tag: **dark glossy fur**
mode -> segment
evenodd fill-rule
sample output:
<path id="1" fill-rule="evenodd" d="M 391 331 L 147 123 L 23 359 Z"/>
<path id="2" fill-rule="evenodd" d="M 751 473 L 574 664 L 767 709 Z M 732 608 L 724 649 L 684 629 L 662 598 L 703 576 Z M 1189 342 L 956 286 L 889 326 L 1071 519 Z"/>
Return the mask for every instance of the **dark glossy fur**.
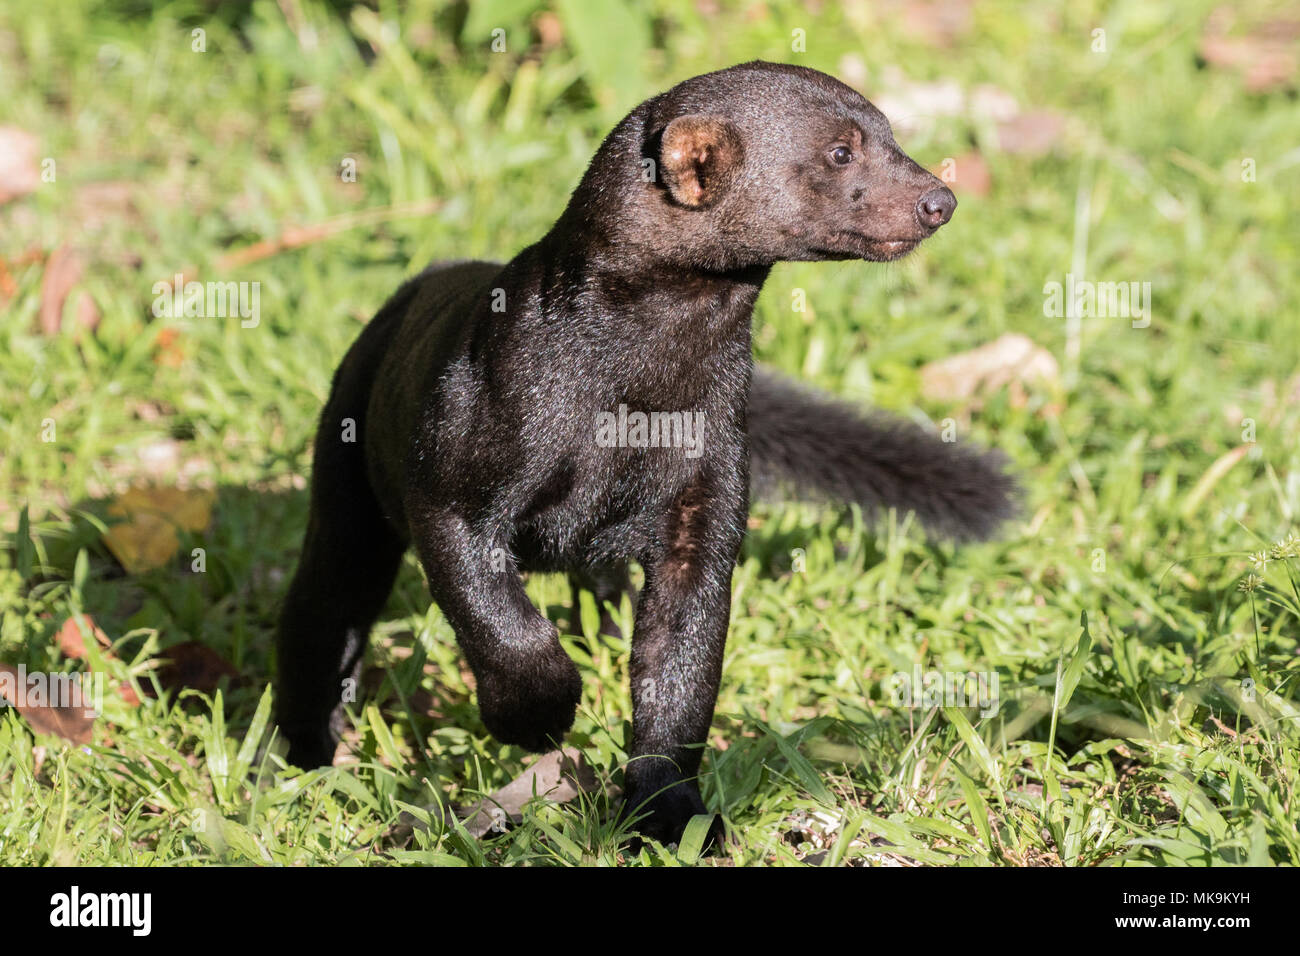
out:
<path id="1" fill-rule="evenodd" d="M 746 525 L 751 454 L 759 477 L 874 507 L 912 508 L 933 530 L 961 538 L 986 535 L 1011 513 L 1013 485 L 989 455 L 943 442 L 915 427 L 871 419 L 751 368 L 751 311 L 771 265 L 779 260 L 896 259 L 946 221 L 956 203 L 944 186 L 897 148 L 885 118 L 860 95 L 827 75 L 796 67 L 752 63 L 689 80 L 637 108 L 609 134 L 553 230 L 506 265 L 478 262 L 435 265 L 401 287 L 358 338 L 338 369 L 316 442 L 310 519 L 301 560 L 286 601 L 278 644 L 278 718 L 296 765 L 329 763 L 342 683 L 356 668 L 371 624 L 384 605 L 404 550 L 412 543 L 475 676 L 482 720 L 496 739 L 538 751 L 554 746 L 571 726 L 582 683 L 553 626 L 526 598 L 520 571 L 572 570 L 601 597 L 617 600 L 630 559 L 645 569 L 632 640 L 633 736 L 625 786 L 628 809 L 648 813 L 639 830 L 674 841 L 691 815 L 705 811 L 695 778 L 713 713 L 730 613 L 730 580 Z M 595 441 L 597 414 L 629 410 L 704 413 L 703 452 L 694 458 L 681 447 L 603 447 Z M 357 441 L 342 440 L 350 418 Z"/>

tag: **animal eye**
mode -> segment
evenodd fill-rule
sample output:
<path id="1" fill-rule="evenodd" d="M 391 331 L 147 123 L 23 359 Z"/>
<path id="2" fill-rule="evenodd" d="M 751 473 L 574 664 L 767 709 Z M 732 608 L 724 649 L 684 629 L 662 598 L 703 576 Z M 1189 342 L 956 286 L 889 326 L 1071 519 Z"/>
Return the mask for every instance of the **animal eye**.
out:
<path id="1" fill-rule="evenodd" d="M 831 151 L 830 156 L 833 162 L 838 165 L 846 165 L 853 161 L 853 153 L 847 146 L 838 146 Z"/>

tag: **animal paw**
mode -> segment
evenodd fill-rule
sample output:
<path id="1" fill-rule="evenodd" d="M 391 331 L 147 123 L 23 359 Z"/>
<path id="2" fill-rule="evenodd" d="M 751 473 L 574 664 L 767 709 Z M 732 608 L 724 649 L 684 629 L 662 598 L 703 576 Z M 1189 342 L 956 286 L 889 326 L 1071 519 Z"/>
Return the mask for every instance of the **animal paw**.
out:
<path id="1" fill-rule="evenodd" d="M 492 669 L 478 676 L 478 701 L 483 722 L 491 734 L 500 742 L 519 746 L 536 753 L 557 748 L 573 723 L 582 688 L 581 680 L 576 666 L 557 644 L 553 653 L 537 654 L 515 667 Z"/>

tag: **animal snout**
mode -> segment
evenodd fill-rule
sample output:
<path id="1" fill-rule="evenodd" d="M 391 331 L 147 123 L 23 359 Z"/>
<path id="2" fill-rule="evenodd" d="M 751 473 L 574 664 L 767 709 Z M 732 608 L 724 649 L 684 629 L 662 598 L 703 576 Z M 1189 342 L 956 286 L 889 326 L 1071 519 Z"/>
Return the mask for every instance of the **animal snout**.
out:
<path id="1" fill-rule="evenodd" d="M 949 221 L 957 205 L 956 197 L 947 187 L 939 186 L 925 193 L 917 202 L 916 209 L 918 219 L 923 226 L 930 229 L 936 229 Z"/>

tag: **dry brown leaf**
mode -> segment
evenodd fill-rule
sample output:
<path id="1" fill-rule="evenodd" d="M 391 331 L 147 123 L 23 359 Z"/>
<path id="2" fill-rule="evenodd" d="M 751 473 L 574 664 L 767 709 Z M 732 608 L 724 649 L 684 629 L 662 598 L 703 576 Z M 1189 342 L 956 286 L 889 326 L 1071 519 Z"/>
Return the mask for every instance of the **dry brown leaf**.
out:
<path id="1" fill-rule="evenodd" d="M 0 664 L 0 696 L 7 700 L 36 732 L 60 736 L 76 744 L 88 744 L 92 739 L 94 716 L 90 709 L 91 701 L 78 702 L 75 697 L 71 706 L 53 706 L 45 695 L 48 691 L 38 694 L 31 684 L 32 676 L 6 664 Z M 74 679 L 74 693 L 80 693 L 81 683 Z"/>
<path id="2" fill-rule="evenodd" d="M 39 141 L 34 135 L 18 127 L 2 126 L 0 130 L 0 204 L 34 191 L 40 183 L 40 171 L 38 157 Z"/>
<path id="3" fill-rule="evenodd" d="M 1249 25 L 1235 31 L 1237 13 L 1225 5 L 1215 10 L 1207 21 L 1200 43 L 1200 54 L 1211 66 L 1235 70 L 1242 75 L 1245 88 L 1252 92 L 1269 92 L 1293 87 L 1300 62 L 1300 18 L 1278 18 Z"/>
<path id="4" fill-rule="evenodd" d="M 81 278 L 84 271 L 84 262 L 80 253 L 69 247 L 64 246 L 57 249 L 51 254 L 46 264 L 41 286 L 40 325 L 41 332 L 47 336 L 55 335 L 60 331 L 64 306 L 72 289 Z"/>
<path id="5" fill-rule="evenodd" d="M 599 786 L 593 771 L 576 748 L 551 751 L 541 756 L 520 775 L 490 796 L 466 809 L 463 822 L 470 833 L 478 838 L 505 825 L 506 820 L 519 823 L 523 807 L 536 795 L 555 803 L 568 803 L 581 794 L 595 791 Z"/>
<path id="6" fill-rule="evenodd" d="M 1055 381 L 1059 378 L 1059 365 L 1050 352 L 1038 346 L 1023 334 L 1007 333 L 993 342 L 964 353 L 926 364 L 920 371 L 921 391 L 926 398 L 935 401 L 961 401 L 976 395 L 991 392 L 1008 385 L 1023 384 L 1036 380 Z"/>
<path id="7" fill-rule="evenodd" d="M 91 615 L 83 614 L 76 616 L 71 616 L 66 619 L 56 637 L 56 642 L 63 654 L 70 659 L 83 659 L 87 656 L 84 634 L 91 634 L 102 647 L 107 648 L 111 643 L 110 639 L 95 623 Z"/>
<path id="8" fill-rule="evenodd" d="M 113 525 L 104 536 L 105 544 L 127 571 L 136 574 L 166 565 L 174 558 L 179 547 L 178 530 L 201 532 L 209 526 L 215 495 L 211 491 L 199 489 L 190 490 L 158 486 L 138 486 L 129 489 L 115 499 L 108 509 L 109 516 L 127 518 L 123 522 Z"/>
<path id="9" fill-rule="evenodd" d="M 83 291 L 78 294 L 75 307 L 76 317 L 76 322 L 78 329 L 85 329 L 92 332 L 98 328 L 101 316 L 97 306 L 89 293 Z"/>
<path id="10" fill-rule="evenodd" d="M 433 214 L 442 208 L 443 200 L 438 198 L 428 198 L 403 204 L 365 209 L 339 215 L 311 225 L 287 227 L 279 236 L 257 242 L 249 246 L 223 253 L 215 262 L 216 271 L 223 273 L 278 254 L 327 239 L 346 231 L 364 226 L 371 226 L 402 218 L 417 218 Z"/>
<path id="11" fill-rule="evenodd" d="M 95 623 L 91 615 L 83 614 L 78 616 L 67 618 L 56 637 L 56 642 L 63 654 L 70 659 L 82 659 L 86 658 L 85 633 L 91 633 L 104 650 L 105 658 L 113 659 L 113 655 L 107 649 L 111 644 L 111 640 Z M 122 681 L 118 688 L 119 694 L 125 703 L 133 707 L 138 706 L 141 701 L 129 681 Z"/>

